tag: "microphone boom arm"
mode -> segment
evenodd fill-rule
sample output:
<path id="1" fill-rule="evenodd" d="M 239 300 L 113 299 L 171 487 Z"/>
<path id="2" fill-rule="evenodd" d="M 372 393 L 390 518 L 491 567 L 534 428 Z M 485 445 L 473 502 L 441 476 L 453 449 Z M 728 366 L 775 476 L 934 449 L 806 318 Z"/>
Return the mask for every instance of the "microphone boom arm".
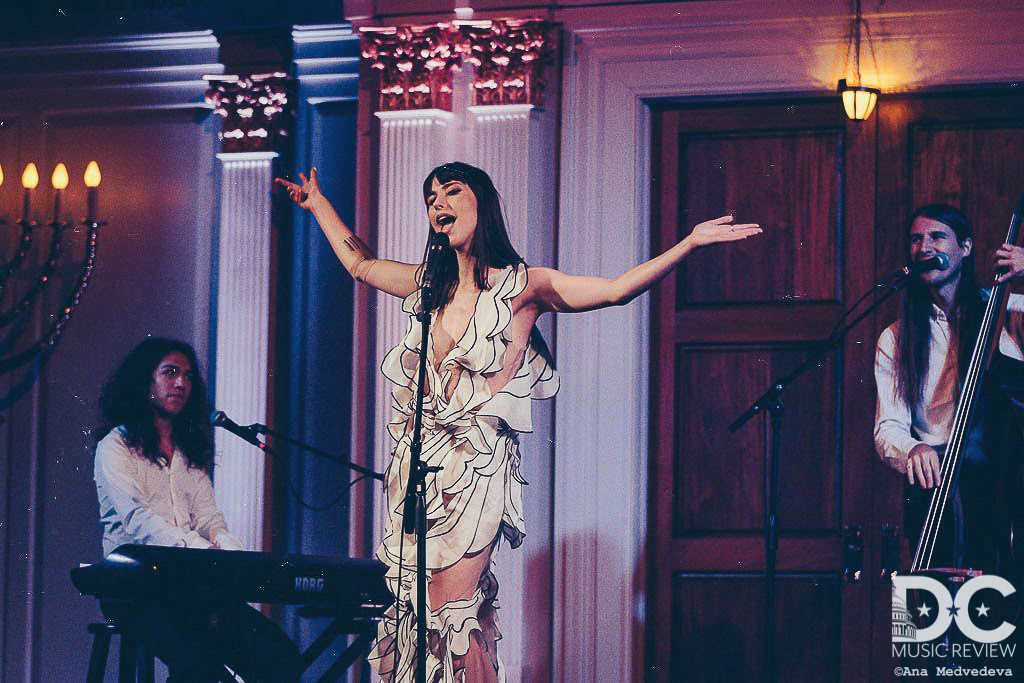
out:
<path id="1" fill-rule="evenodd" d="M 384 482 L 384 475 L 354 462 L 349 458 L 337 455 L 315 447 L 258 423 L 243 426 L 234 422 L 222 411 L 216 411 L 211 416 L 211 424 L 217 427 L 221 427 L 272 456 L 278 455 L 275 451 L 257 438 L 257 435 L 270 436 L 324 459 L 340 465 L 367 477 Z"/>

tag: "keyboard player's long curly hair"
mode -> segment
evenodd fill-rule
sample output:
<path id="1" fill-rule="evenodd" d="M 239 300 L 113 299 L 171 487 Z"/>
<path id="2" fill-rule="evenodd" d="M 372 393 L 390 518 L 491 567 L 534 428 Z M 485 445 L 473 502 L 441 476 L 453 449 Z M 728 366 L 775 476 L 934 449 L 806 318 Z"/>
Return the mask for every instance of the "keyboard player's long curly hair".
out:
<path id="1" fill-rule="evenodd" d="M 208 418 L 209 408 L 206 386 L 202 378 L 194 349 L 183 341 L 159 337 L 145 339 L 128 354 L 103 388 L 99 399 L 103 422 L 91 432 L 97 443 L 115 428 L 122 427 L 126 444 L 154 463 L 160 463 L 159 438 L 154 425 L 154 408 L 150 399 L 150 388 L 155 370 L 163 358 L 174 352 L 181 352 L 193 367 L 192 389 L 188 401 L 172 422 L 172 438 L 176 446 L 184 453 L 189 466 L 209 472 L 212 456 L 212 437 Z"/>

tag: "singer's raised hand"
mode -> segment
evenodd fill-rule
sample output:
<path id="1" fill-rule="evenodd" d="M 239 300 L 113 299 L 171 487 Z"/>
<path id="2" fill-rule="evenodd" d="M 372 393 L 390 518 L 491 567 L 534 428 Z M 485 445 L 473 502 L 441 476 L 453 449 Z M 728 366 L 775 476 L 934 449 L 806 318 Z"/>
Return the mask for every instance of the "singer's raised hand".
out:
<path id="1" fill-rule="evenodd" d="M 763 232 L 758 224 L 733 224 L 733 215 L 727 215 L 718 218 L 703 222 L 694 227 L 689 237 L 693 247 L 698 248 L 721 242 L 735 241 L 747 238 Z"/>
<path id="2" fill-rule="evenodd" d="M 281 178 L 276 178 L 275 182 L 283 186 L 286 190 L 290 199 L 302 208 L 307 209 L 312 209 L 312 203 L 322 197 L 319 186 L 316 167 L 310 169 L 309 177 L 302 173 L 298 174 L 302 184 L 300 185 Z"/>

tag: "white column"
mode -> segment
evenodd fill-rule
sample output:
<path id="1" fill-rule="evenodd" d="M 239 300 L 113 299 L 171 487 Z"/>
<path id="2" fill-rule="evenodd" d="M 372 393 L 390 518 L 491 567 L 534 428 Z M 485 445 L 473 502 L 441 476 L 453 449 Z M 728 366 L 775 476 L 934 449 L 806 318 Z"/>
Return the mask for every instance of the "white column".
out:
<path id="1" fill-rule="evenodd" d="M 266 422 L 268 401 L 270 274 L 272 161 L 278 154 L 271 152 L 254 153 L 223 153 L 217 155 L 221 162 L 221 206 L 217 237 L 216 299 L 215 406 L 239 423 Z M 230 433 L 218 429 L 215 435 L 215 495 L 230 531 L 240 538 L 247 549 L 262 550 L 265 489 L 265 461 L 263 453 Z"/>
<path id="2" fill-rule="evenodd" d="M 452 144 L 450 132 L 454 115 L 441 109 L 377 112 L 381 123 L 378 203 L 379 209 L 377 253 L 380 257 L 408 263 L 419 263 L 423 256 L 428 226 L 421 188 L 424 178 L 435 167 L 450 160 Z M 386 294 L 376 292 L 377 325 L 376 340 L 378 368 L 384 356 L 403 336 L 408 326 L 408 315 L 402 312 L 400 302 Z M 392 417 L 391 400 L 391 384 L 377 373 L 375 387 L 375 469 L 382 472 L 386 468 L 394 443 L 385 427 Z M 374 545 L 379 542 L 383 526 L 383 503 L 379 487 L 374 506 L 378 520 L 374 527 Z"/>
<path id="3" fill-rule="evenodd" d="M 472 122 L 473 157 L 476 164 L 490 175 L 502 198 L 510 237 L 513 245 L 523 250 L 527 243 L 527 226 L 528 177 L 530 158 L 530 148 L 531 112 L 535 109 L 532 104 L 520 105 L 472 106 L 468 108 Z"/>
<path id="4" fill-rule="evenodd" d="M 554 128 L 553 115 L 529 104 L 470 106 L 468 110 L 472 133 L 472 161 L 490 175 L 501 197 L 511 242 L 530 265 L 553 266 L 555 171 L 553 150 Z M 500 623 L 503 636 L 500 651 L 510 680 L 535 680 L 549 641 L 543 626 L 551 617 L 547 609 L 537 609 L 548 599 L 547 592 L 535 593 L 541 580 L 547 585 L 545 575 L 531 575 L 531 568 L 550 566 L 551 548 L 549 534 L 551 515 L 552 400 L 533 404 L 534 433 L 521 436 L 522 470 L 529 485 L 523 491 L 528 540 L 516 552 L 503 548 L 496 563 L 496 576 L 499 583 Z M 546 316 L 541 322 L 542 334 L 552 343 L 551 316 Z"/>

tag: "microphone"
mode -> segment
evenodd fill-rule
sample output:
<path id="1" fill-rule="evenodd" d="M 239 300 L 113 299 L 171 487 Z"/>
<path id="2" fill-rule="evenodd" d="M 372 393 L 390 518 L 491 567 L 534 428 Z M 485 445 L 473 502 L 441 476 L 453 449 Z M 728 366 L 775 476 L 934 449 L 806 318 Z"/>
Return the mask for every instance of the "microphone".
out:
<path id="1" fill-rule="evenodd" d="M 424 311 L 431 311 L 434 307 L 433 297 L 435 281 L 442 264 L 444 256 L 450 248 L 450 241 L 446 234 L 431 230 L 430 239 L 421 287 L 421 306 Z"/>
<path id="2" fill-rule="evenodd" d="M 264 444 L 256 438 L 258 430 L 253 425 L 247 426 L 243 426 L 239 425 L 233 421 L 222 411 L 216 411 L 211 414 L 210 419 L 211 424 L 216 427 L 221 427 L 249 443 L 262 449 L 264 448 Z"/>
<path id="3" fill-rule="evenodd" d="M 907 277 L 934 270 L 945 270 L 949 265 L 949 257 L 944 253 L 938 252 L 933 256 L 924 260 L 911 263 L 898 270 L 894 275 L 897 277 Z"/>

